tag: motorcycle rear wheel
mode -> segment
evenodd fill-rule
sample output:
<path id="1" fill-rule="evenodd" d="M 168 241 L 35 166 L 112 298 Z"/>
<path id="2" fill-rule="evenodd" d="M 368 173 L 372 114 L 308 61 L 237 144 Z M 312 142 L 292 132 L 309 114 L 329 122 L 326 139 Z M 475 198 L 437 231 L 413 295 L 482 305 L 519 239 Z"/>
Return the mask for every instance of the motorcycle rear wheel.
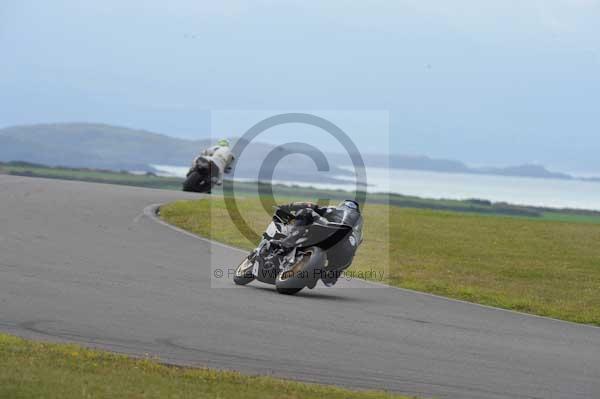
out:
<path id="1" fill-rule="evenodd" d="M 205 176 L 197 170 L 192 170 L 188 175 L 186 179 L 183 184 L 183 191 L 190 192 L 194 192 L 207 193 L 211 191 L 210 184 L 207 184 Z"/>
<path id="2" fill-rule="evenodd" d="M 314 288 L 318 280 L 318 270 L 322 269 L 326 262 L 326 253 L 321 249 L 317 247 L 310 247 L 306 252 L 303 258 L 298 261 L 295 265 L 288 270 L 281 273 L 277 276 L 275 284 L 278 292 L 285 295 L 293 295 L 300 291 L 305 287 Z"/>

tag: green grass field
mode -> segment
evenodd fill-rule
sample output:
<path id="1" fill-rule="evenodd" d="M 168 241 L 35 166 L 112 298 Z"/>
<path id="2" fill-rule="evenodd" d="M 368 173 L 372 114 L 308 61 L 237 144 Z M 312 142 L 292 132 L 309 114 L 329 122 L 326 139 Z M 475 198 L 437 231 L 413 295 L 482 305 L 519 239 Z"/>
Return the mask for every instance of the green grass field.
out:
<path id="1" fill-rule="evenodd" d="M 377 204 L 368 204 L 365 208 L 365 240 L 350 270 L 381 270 L 386 272 L 386 282 L 393 285 L 494 306 L 583 323 L 600 325 L 600 225 L 595 224 L 539 220 L 517 217 L 484 216 L 476 214 L 393 207 Z M 247 241 L 238 231 L 227 213 L 223 200 L 215 197 L 209 200 L 181 201 L 161 207 L 161 217 L 170 223 L 201 235 L 250 250 L 255 244 Z M 255 231 L 263 231 L 271 218 L 262 208 L 258 199 L 249 197 L 237 201 L 241 213 Z"/>
<path id="2" fill-rule="evenodd" d="M 195 398 L 219 398 L 224 399 L 251 398 L 264 399 L 273 398 L 382 399 L 405 398 L 381 392 L 351 391 L 334 387 L 296 382 L 266 377 L 251 377 L 232 372 L 165 366 L 152 359 L 135 359 L 120 355 L 87 349 L 74 345 L 39 343 L 0 333 L 0 398 L 13 399 L 27 398 L 66 399 L 95 398 L 101 399 L 128 398 Z"/>
<path id="3" fill-rule="evenodd" d="M 8 164 L 0 164 L 0 173 L 9 174 L 19 176 L 26 176 L 66 180 L 71 180 L 113 184 L 153 188 L 180 190 L 182 179 L 177 178 L 163 177 L 152 175 L 138 175 L 125 172 L 117 172 L 101 170 L 89 169 L 61 168 L 61 167 L 52 168 L 40 165 L 35 165 L 17 162 Z"/>

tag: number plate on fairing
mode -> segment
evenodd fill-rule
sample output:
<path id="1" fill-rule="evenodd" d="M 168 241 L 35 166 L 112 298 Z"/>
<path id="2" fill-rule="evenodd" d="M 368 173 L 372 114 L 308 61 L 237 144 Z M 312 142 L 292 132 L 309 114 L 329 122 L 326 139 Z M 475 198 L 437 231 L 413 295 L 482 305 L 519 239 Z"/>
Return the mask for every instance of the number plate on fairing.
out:
<path id="1" fill-rule="evenodd" d="M 258 275 L 259 264 L 258 261 L 255 261 L 253 265 L 252 272 L 253 276 L 257 277 Z"/>
<path id="2" fill-rule="evenodd" d="M 275 224 L 276 223 L 270 223 L 266 231 L 267 236 L 271 237 L 275 237 L 275 236 L 278 232 L 277 228 Z"/>

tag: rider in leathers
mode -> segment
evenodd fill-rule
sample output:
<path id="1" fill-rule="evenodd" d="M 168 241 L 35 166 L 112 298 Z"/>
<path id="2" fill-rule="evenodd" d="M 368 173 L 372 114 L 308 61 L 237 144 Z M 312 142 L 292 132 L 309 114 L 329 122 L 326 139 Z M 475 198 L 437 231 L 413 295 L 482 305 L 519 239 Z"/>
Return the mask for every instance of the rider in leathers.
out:
<path id="1" fill-rule="evenodd" d="M 308 226 L 321 217 L 327 220 L 331 220 L 335 213 L 340 211 L 349 210 L 360 213 L 359 206 L 356 201 L 349 200 L 345 200 L 335 207 L 322 207 L 312 202 L 296 202 L 286 205 L 280 206 L 275 213 L 275 217 L 287 224 L 293 220 L 295 226 Z M 295 237 L 290 236 L 276 243 L 283 248 L 292 248 L 295 244 Z"/>
<path id="2" fill-rule="evenodd" d="M 218 178 L 214 178 L 213 183 L 218 185 L 222 185 L 223 175 L 230 172 L 235 159 L 230 147 L 229 140 L 223 139 L 218 141 L 217 145 L 213 146 L 202 151 L 200 155 L 194 159 L 193 164 L 194 166 L 200 157 L 204 158 L 218 169 Z"/>

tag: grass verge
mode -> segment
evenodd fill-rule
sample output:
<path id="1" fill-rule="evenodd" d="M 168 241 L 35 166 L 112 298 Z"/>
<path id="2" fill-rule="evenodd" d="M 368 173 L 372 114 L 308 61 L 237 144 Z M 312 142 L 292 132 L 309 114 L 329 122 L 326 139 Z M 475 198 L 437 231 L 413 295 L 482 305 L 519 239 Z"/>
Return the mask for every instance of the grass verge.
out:
<path id="1" fill-rule="evenodd" d="M 42 343 L 30 341 L 0 333 L 0 398 L 58 398 L 62 399 L 81 398 L 238 398 L 322 398 L 335 399 L 350 398 L 363 399 L 404 398 L 383 392 L 365 391 L 351 391 L 333 387 L 295 382 L 267 377 L 251 377 L 232 372 L 166 366 L 149 359 L 135 359 L 121 355 L 87 349 L 74 345 Z"/>
<path id="2" fill-rule="evenodd" d="M 125 171 L 119 172 L 94 169 L 53 167 L 17 162 L 14 162 L 6 164 L 0 163 L 0 173 L 8 174 L 18 176 L 35 177 L 64 180 L 84 181 L 88 182 L 112 184 L 163 189 L 180 190 L 183 179 L 171 177 L 163 177 L 150 174 L 133 174 Z"/>
<path id="3" fill-rule="evenodd" d="M 386 282 L 393 285 L 484 304 L 577 322 L 600 325 L 600 228 L 597 224 L 536 220 L 526 218 L 487 216 L 463 213 L 404 208 L 369 203 L 365 208 L 365 241 L 359 252 L 351 269 L 356 271 L 377 269 L 386 272 Z M 161 217 L 168 222 L 195 233 L 242 248 L 251 249 L 256 244 L 247 241 L 236 228 L 228 214 L 222 199 L 213 197 L 209 200 L 175 202 L 161 207 Z M 270 220 L 256 197 L 236 200 L 241 213 L 255 231 L 264 231 Z M 380 227 L 390 225 L 389 231 Z"/>

